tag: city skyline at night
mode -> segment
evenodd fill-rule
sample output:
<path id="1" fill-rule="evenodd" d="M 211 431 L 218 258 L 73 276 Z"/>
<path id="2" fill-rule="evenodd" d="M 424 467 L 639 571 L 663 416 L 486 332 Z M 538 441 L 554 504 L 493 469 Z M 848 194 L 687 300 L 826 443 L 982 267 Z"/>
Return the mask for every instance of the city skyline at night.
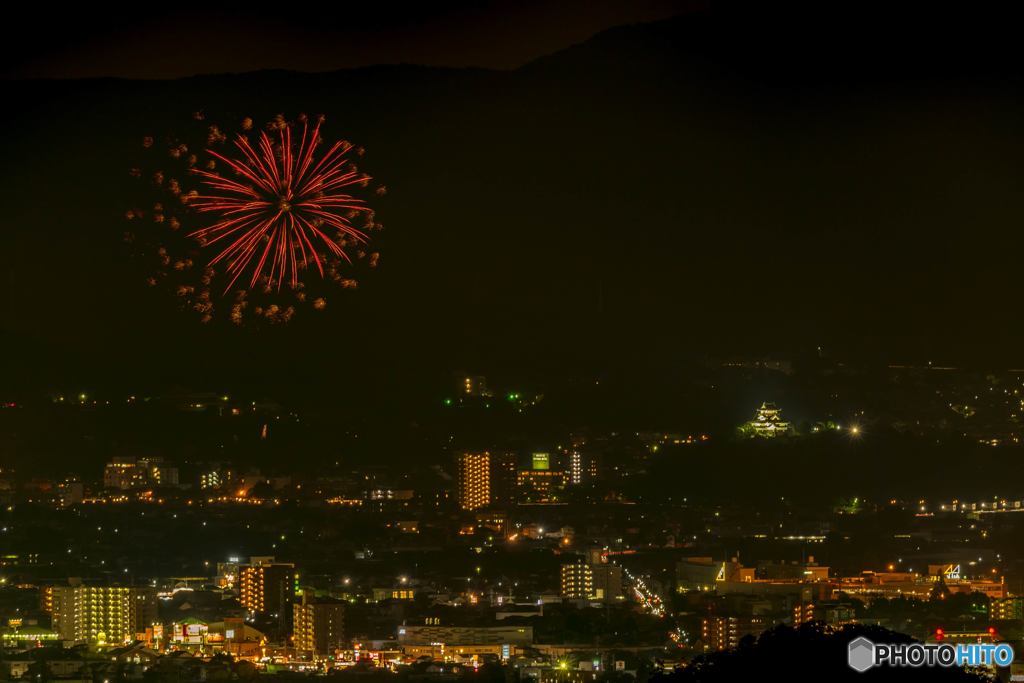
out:
<path id="1" fill-rule="evenodd" d="M 461 1 L 424 4 L 28 8 L 0 51 L 7 106 L 0 225 L 0 680 L 78 683 L 281 683 L 302 678 L 401 683 L 675 683 L 756 679 L 1014 681 L 1024 676 L 1024 588 L 1024 324 L 1019 313 L 1024 87 L 1016 8 L 987 3 L 956 7 L 725 0 Z"/>

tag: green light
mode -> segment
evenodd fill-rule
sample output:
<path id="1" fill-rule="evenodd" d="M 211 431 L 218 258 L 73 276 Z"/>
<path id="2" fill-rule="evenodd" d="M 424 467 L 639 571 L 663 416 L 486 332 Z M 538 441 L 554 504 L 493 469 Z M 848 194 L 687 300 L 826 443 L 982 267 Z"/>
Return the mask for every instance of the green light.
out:
<path id="1" fill-rule="evenodd" d="M 452 399 L 449 398 L 445 398 L 443 402 L 445 406 L 449 406 L 452 405 Z"/>

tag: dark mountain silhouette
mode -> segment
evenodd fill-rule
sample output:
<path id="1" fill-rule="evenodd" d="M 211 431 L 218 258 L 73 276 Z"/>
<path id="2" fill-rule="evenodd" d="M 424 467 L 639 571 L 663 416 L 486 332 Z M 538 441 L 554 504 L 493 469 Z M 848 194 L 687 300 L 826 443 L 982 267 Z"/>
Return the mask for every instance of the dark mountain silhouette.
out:
<path id="1" fill-rule="evenodd" d="M 354 387 L 390 367 L 394 385 L 453 367 L 585 370 L 596 368 L 656 369 L 690 352 L 824 346 L 869 357 L 936 354 L 955 358 L 1016 359 L 1022 328 L 1014 309 L 1019 229 L 1020 87 L 1008 15 L 918 13 L 875 7 L 823 11 L 775 4 L 764 10 L 730 3 L 663 22 L 618 28 L 512 72 L 393 66 L 312 75 L 277 71 L 147 82 L 116 80 L 10 82 L 1 246 L 6 259 L 3 328 L 34 348 L 39 340 L 63 350 L 67 364 L 96 381 L 136 377 L 247 377 L 256 372 L 251 362 L 269 342 L 290 350 L 267 382 L 302 380 L 332 389 L 342 377 Z M 172 130 L 200 109 L 213 121 L 325 111 L 334 133 L 368 147 L 366 167 L 391 189 L 378 211 L 383 224 L 381 270 L 321 319 L 299 319 L 287 329 L 240 330 L 201 326 L 175 310 L 174 302 L 143 287 L 119 247 L 123 207 L 131 201 L 125 175 L 143 135 Z M 9 376 L 34 382 L 46 376 L 51 354 L 26 352 L 8 367 Z"/>

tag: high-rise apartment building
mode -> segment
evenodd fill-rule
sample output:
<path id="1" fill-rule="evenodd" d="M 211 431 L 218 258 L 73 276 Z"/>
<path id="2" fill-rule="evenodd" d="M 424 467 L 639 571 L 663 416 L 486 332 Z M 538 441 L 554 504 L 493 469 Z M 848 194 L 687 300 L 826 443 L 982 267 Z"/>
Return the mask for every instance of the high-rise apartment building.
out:
<path id="1" fill-rule="evenodd" d="M 722 650 L 735 648 L 743 637 L 747 635 L 758 635 L 771 626 L 766 617 L 760 616 L 710 616 L 702 619 L 701 638 L 705 650 Z"/>
<path id="2" fill-rule="evenodd" d="M 507 505 L 514 503 L 516 498 L 518 463 L 517 453 L 505 451 L 492 453 L 490 461 L 490 491 L 492 504 Z"/>
<path id="3" fill-rule="evenodd" d="M 564 599 L 575 600 L 583 600 L 591 598 L 593 594 L 593 575 L 590 565 L 580 562 L 561 565 L 561 594 Z"/>
<path id="4" fill-rule="evenodd" d="M 624 600 L 622 576 L 622 568 L 618 565 L 607 563 L 596 564 L 580 561 L 561 566 L 561 594 L 564 599 L 573 600 L 588 600 L 612 603 Z"/>
<path id="5" fill-rule="evenodd" d="M 278 626 L 285 633 L 292 626 L 292 605 L 295 594 L 296 574 L 294 564 L 276 562 L 274 557 L 253 557 L 248 564 L 238 565 L 238 577 L 239 599 L 242 606 L 252 614 L 269 616 L 277 620 Z"/>
<path id="6" fill-rule="evenodd" d="M 462 510 L 476 510 L 487 506 L 491 503 L 490 474 L 491 455 L 485 451 L 484 453 L 459 453 L 457 465 L 458 473 L 459 505 Z"/>
<path id="7" fill-rule="evenodd" d="M 147 587 L 98 586 L 84 585 L 77 580 L 67 585 L 46 587 L 43 592 L 42 604 L 51 614 L 53 629 L 65 640 L 105 644 L 118 644 L 132 641 L 157 619 L 155 590 Z"/>
<path id="8" fill-rule="evenodd" d="M 315 658 L 327 656 L 344 646 L 344 602 L 333 598 L 313 598 L 304 594 L 301 601 L 293 606 L 293 631 L 295 648 L 301 652 L 310 654 Z"/>

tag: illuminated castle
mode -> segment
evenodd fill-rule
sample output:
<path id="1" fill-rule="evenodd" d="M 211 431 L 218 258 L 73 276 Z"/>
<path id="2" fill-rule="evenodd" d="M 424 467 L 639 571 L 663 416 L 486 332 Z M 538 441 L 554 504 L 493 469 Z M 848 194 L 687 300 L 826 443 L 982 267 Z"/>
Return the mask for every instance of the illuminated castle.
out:
<path id="1" fill-rule="evenodd" d="M 781 415 L 781 411 L 774 403 L 764 402 L 757 411 L 755 417 L 749 424 L 754 436 L 766 437 L 770 438 L 790 433 L 790 424 L 782 419 Z"/>

